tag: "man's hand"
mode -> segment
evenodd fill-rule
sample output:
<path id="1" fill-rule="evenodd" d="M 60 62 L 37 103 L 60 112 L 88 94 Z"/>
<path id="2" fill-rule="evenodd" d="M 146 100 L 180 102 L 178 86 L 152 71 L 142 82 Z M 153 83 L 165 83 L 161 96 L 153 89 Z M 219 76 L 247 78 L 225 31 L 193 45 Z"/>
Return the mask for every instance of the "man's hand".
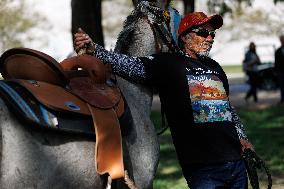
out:
<path id="1" fill-rule="evenodd" d="M 88 34 L 86 34 L 80 27 L 77 32 L 77 33 L 74 34 L 74 43 L 75 47 L 74 47 L 76 52 L 79 53 L 80 50 L 85 49 L 86 49 L 86 53 L 91 54 L 93 53 L 95 49 L 95 45 L 91 38 L 90 38 Z"/>
<path id="2" fill-rule="evenodd" d="M 243 153 L 245 149 L 252 149 L 250 150 L 255 151 L 253 146 L 249 141 L 244 139 L 240 139 L 240 142 L 242 146 L 242 153 Z"/>

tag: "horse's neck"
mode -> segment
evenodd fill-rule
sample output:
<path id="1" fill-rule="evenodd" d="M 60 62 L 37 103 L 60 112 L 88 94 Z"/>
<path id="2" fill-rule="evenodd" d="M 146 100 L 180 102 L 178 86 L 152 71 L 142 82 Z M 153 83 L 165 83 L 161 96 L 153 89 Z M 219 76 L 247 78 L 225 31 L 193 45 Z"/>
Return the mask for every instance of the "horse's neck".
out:
<path id="1" fill-rule="evenodd" d="M 146 56 L 157 53 L 156 41 L 154 33 L 153 34 L 153 29 L 146 18 L 142 18 L 137 20 L 135 24 L 132 23 L 131 27 L 126 26 L 127 29 L 122 31 L 119 36 L 115 50 L 122 53 L 127 54 L 131 56 L 135 56 L 139 57 Z M 147 86 L 138 84 L 131 83 L 125 80 L 119 79 L 119 84 L 129 104 L 136 104 L 137 107 L 147 114 L 150 114 L 152 102 L 153 93 L 151 88 Z"/>
<path id="2" fill-rule="evenodd" d="M 141 113 L 146 115 L 148 118 L 149 114 L 150 116 L 152 103 L 153 95 L 152 88 L 142 85 L 134 83 L 132 83 L 124 79 L 120 78 L 118 78 L 118 81 L 120 88 L 130 107 L 130 109 L 134 109 L 133 108 L 140 110 Z"/>

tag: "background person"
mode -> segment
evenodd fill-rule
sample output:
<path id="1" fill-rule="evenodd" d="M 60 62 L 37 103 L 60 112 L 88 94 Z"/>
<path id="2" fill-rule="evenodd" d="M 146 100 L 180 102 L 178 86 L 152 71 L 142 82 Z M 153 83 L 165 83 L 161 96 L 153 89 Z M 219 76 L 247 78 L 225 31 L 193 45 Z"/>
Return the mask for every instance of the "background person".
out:
<path id="1" fill-rule="evenodd" d="M 257 102 L 258 100 L 257 93 L 258 79 L 257 66 L 261 64 L 258 54 L 256 52 L 256 46 L 254 42 L 252 42 L 249 44 L 249 48 L 248 50 L 245 54 L 245 58 L 243 62 L 243 69 L 246 74 L 247 74 L 248 78 L 248 83 L 250 86 L 250 87 L 246 94 L 245 99 L 246 101 L 252 96 L 254 100 L 254 102 Z"/>
<path id="2" fill-rule="evenodd" d="M 223 18 L 219 15 L 214 15 L 209 17 L 201 12 L 195 12 L 187 15 L 182 19 L 179 27 L 178 34 L 179 44 L 182 48 L 182 52 L 176 53 L 161 53 L 146 57 L 131 57 L 106 50 L 102 47 L 93 43 L 89 36 L 82 32 L 75 33 L 75 48 L 77 52 L 83 47 L 88 44 L 87 52 L 100 59 L 106 64 L 112 64 L 113 72 L 129 80 L 154 86 L 158 89 L 161 102 L 164 108 L 168 123 L 170 127 L 179 162 L 182 168 L 184 176 L 188 184 L 191 189 L 240 188 L 238 189 L 247 188 L 247 177 L 245 165 L 241 155 L 242 151 L 246 148 L 253 148 L 245 135 L 243 126 L 234 109 L 229 102 L 229 86 L 227 77 L 220 65 L 208 56 L 214 41 L 215 34 L 215 30 L 221 27 L 223 23 Z"/>
<path id="3" fill-rule="evenodd" d="M 281 46 L 276 50 L 275 55 L 275 69 L 278 77 L 280 89 L 281 94 L 281 98 L 280 103 L 284 103 L 284 35 L 281 35 L 280 38 Z"/>

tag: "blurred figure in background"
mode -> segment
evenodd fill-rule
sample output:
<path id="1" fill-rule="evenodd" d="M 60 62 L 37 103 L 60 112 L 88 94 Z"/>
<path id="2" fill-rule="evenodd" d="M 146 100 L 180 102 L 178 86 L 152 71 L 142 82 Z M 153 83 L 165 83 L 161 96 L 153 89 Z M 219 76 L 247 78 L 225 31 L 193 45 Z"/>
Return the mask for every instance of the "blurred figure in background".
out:
<path id="1" fill-rule="evenodd" d="M 275 55 L 275 69 L 277 73 L 279 82 L 280 90 L 281 94 L 281 98 L 280 103 L 283 104 L 284 102 L 284 35 L 281 35 L 280 38 L 281 46 L 276 50 Z"/>
<path id="2" fill-rule="evenodd" d="M 258 101 L 257 94 L 258 77 L 257 74 L 257 65 L 261 64 L 259 57 L 256 52 L 256 46 L 254 42 L 250 42 L 248 51 L 245 54 L 245 58 L 243 62 L 243 69 L 246 74 L 247 74 L 248 78 L 248 83 L 250 86 L 250 88 L 247 93 L 245 97 L 245 100 L 248 101 L 248 100 L 252 95 L 255 103 L 256 102 Z"/>

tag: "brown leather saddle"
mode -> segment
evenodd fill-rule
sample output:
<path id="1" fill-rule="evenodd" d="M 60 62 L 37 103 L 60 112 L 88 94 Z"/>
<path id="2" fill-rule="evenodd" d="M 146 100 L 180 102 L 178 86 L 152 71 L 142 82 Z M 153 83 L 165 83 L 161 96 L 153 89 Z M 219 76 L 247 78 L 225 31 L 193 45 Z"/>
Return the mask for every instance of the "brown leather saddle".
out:
<path id="1" fill-rule="evenodd" d="M 59 63 L 47 54 L 32 49 L 22 48 L 15 48 L 5 51 L 0 59 L 0 71 L 5 81 L 16 83 L 27 90 L 44 106 L 55 111 L 62 112 L 72 115 L 78 114 L 92 117 L 96 138 L 96 152 L 95 156 L 97 172 L 101 174 L 108 173 L 112 179 L 115 179 L 124 177 L 124 171 L 120 125 L 118 119 L 123 115 L 125 106 L 122 95 L 115 81 L 111 74 L 111 67 L 102 63 L 99 59 L 86 54 L 66 59 Z"/>

